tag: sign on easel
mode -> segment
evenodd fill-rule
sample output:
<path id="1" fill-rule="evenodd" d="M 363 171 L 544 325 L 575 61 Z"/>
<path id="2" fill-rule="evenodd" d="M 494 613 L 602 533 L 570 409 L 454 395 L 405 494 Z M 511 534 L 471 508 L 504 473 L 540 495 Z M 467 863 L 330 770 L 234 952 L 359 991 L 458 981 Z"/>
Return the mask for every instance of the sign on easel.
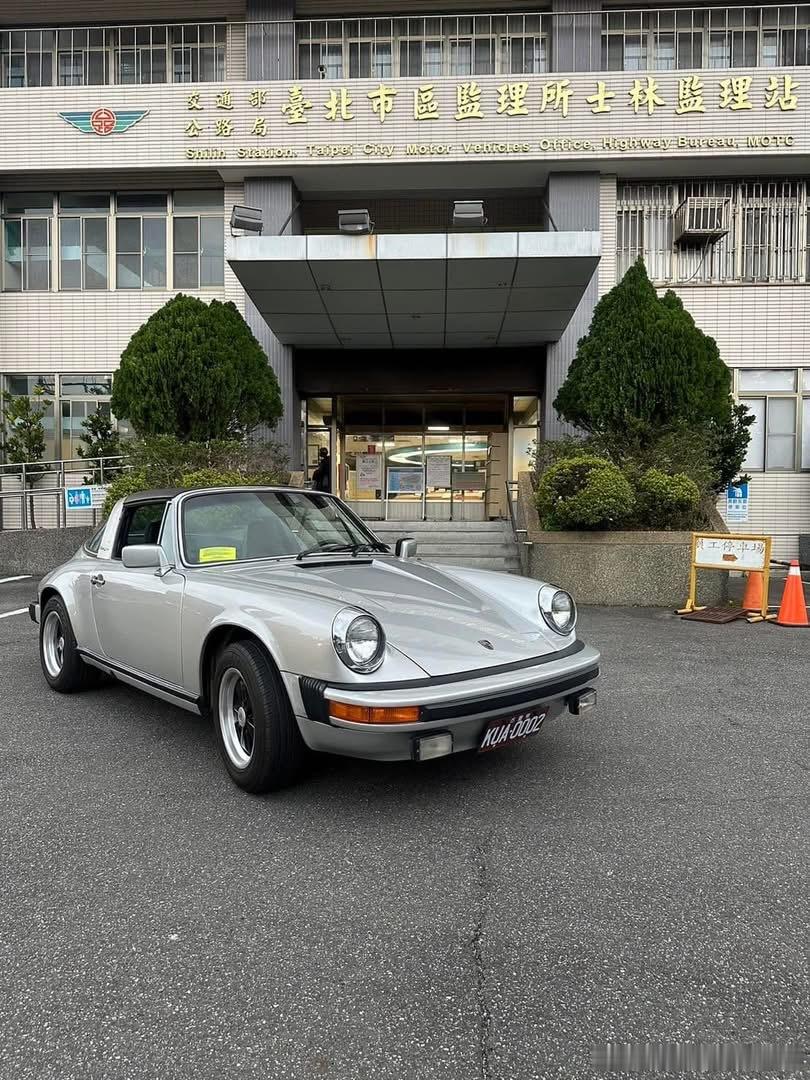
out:
<path id="1" fill-rule="evenodd" d="M 768 536 L 744 534 L 693 533 L 691 548 L 689 594 L 684 608 L 678 614 L 685 614 L 706 609 L 696 604 L 697 569 L 755 572 L 763 573 L 762 607 L 759 618 L 768 620 L 768 589 L 772 538 Z"/>

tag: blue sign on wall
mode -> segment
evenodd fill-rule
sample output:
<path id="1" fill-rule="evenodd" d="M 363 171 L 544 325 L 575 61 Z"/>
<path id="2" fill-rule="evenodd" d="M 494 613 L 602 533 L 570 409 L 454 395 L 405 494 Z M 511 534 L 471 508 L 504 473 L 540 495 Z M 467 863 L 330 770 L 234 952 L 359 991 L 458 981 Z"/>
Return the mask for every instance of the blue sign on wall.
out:
<path id="1" fill-rule="evenodd" d="M 749 486 L 747 481 L 743 481 L 728 486 L 726 496 L 726 523 L 747 523 L 749 519 Z"/>
<path id="2" fill-rule="evenodd" d="M 66 508 L 70 510 L 91 509 L 93 506 L 93 492 L 90 486 L 66 488 L 65 495 Z"/>

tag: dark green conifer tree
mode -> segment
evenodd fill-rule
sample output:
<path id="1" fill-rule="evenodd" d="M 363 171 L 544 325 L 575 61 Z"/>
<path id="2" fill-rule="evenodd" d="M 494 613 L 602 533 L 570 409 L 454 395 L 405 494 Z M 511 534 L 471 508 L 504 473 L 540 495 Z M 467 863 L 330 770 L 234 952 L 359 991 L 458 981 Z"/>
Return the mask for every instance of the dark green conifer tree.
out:
<path id="1" fill-rule="evenodd" d="M 261 423 L 274 427 L 283 412 L 278 382 L 264 352 L 234 304 L 214 300 L 210 304 L 180 293 L 152 315 L 135 333 L 124 351 L 114 381 L 111 408 L 116 417 L 128 419 L 139 436 L 172 435 L 186 442 L 243 437 Z"/>
<path id="2" fill-rule="evenodd" d="M 582 431 L 599 436 L 615 460 L 646 454 L 661 438 L 674 432 L 691 433 L 706 446 L 706 457 L 711 460 L 712 488 L 718 490 L 738 476 L 749 439 L 750 416 L 744 407 L 734 405 L 731 390 L 731 374 L 721 358 L 716 342 L 701 330 L 674 291 L 659 299 L 640 258 L 617 285 L 597 303 L 588 334 L 580 340 L 575 358 L 553 404 L 559 415 Z"/>

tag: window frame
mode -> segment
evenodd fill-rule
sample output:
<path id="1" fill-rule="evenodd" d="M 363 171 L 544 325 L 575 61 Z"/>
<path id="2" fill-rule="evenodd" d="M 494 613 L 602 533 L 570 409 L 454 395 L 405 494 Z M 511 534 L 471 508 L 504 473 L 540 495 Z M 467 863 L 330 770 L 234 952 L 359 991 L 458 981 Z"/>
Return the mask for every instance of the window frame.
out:
<path id="1" fill-rule="evenodd" d="M 54 283 L 54 249 L 53 206 L 49 214 L 44 208 L 23 212 L 6 213 L 4 204 L 2 216 L 2 235 L 0 239 L 0 248 L 2 248 L 2 266 L 0 270 L 0 292 L 13 294 L 29 292 L 52 292 Z M 7 223 L 18 223 L 20 231 L 20 257 L 18 262 L 20 279 L 19 288 L 10 287 L 7 283 L 7 265 L 10 261 L 7 257 Z M 45 222 L 47 226 L 47 254 L 44 258 L 27 254 L 29 250 L 28 232 L 31 222 Z M 47 284 L 43 287 L 31 287 L 28 283 L 30 263 L 34 259 L 47 267 Z"/>
<path id="2" fill-rule="evenodd" d="M 395 19 L 390 33 L 376 36 L 362 33 L 362 23 L 375 18 L 342 20 L 339 37 L 330 36 L 330 20 L 310 20 L 308 27 L 297 33 L 295 43 L 296 79 L 342 80 L 415 78 L 424 80 L 450 77 L 468 80 L 485 74 L 508 75 L 541 74 L 548 72 L 550 31 L 543 12 L 539 28 L 510 28 L 508 19 L 527 17 L 509 13 L 497 18 L 505 20 L 505 26 L 491 26 L 485 33 L 474 29 L 466 31 L 459 25 L 465 18 L 444 17 L 441 31 L 423 26 L 424 32 L 411 34 L 395 24 L 421 21 L 424 25 L 432 20 L 441 21 L 439 16 L 402 16 Z M 391 75 L 351 75 L 352 50 L 367 43 L 373 51 L 376 44 L 391 45 Z M 511 61 L 512 42 L 521 40 L 531 44 L 532 53 L 539 42 L 542 67 L 537 71 L 514 70 Z M 453 49 L 465 44 L 470 46 L 470 71 L 454 70 Z M 439 45 L 439 72 L 425 72 L 427 44 Z M 487 70 L 480 70 L 475 51 L 481 42 L 487 42 L 490 61 Z M 410 48 L 420 46 L 420 70 L 411 70 Z M 339 67 L 330 72 L 324 53 L 327 49 L 335 51 L 335 61 L 339 57 Z M 327 68 L 323 76 L 318 75 L 319 64 Z M 321 26 L 325 27 L 323 36 L 318 32 Z M 486 16 L 469 16 L 474 20 Z"/>
<path id="3" fill-rule="evenodd" d="M 172 223 L 172 289 L 189 289 L 195 291 L 203 291 L 222 288 L 224 284 L 224 226 L 223 215 L 214 211 L 200 211 L 196 213 L 192 212 L 181 211 L 172 213 L 171 217 Z M 218 223 L 219 227 L 223 232 L 223 252 L 221 281 L 203 284 L 203 260 L 204 256 L 203 235 L 203 221 Z M 175 223 L 183 220 L 194 220 L 197 224 L 197 235 L 196 252 L 179 250 L 176 241 Z M 197 264 L 196 285 L 186 283 L 178 284 L 177 261 L 178 255 L 185 256 L 196 255 Z"/>
<path id="4" fill-rule="evenodd" d="M 79 86 L 160 85 L 178 82 L 225 81 L 228 61 L 228 24 L 226 20 L 210 20 L 197 23 L 153 23 L 112 26 L 81 26 L 19 30 L 11 28 L 0 30 L 0 86 L 6 88 Z M 101 57 L 102 80 L 89 81 L 89 70 L 94 58 Z M 123 77 L 122 65 L 125 56 L 130 54 L 134 67 L 134 79 Z M 162 56 L 162 64 L 163 78 L 154 78 L 154 56 Z M 175 73 L 184 67 L 182 52 L 188 53 L 187 78 L 176 78 Z M 210 71 L 202 70 L 211 60 L 202 61 L 206 52 L 213 53 L 213 65 Z M 177 67 L 177 54 L 181 54 L 181 65 Z M 148 66 L 148 78 L 143 77 Z"/>
<path id="5" fill-rule="evenodd" d="M 661 15 L 670 13 L 649 9 L 618 11 L 603 10 L 601 30 L 601 71 L 626 71 L 645 70 L 656 71 L 698 69 L 711 70 L 774 67 L 810 67 L 810 16 L 804 3 L 787 9 L 797 13 L 793 23 L 768 25 L 768 15 L 773 9 L 765 7 L 743 9 L 731 7 L 675 10 L 672 25 L 661 25 Z M 622 67 L 609 67 L 609 40 L 615 38 L 647 37 L 644 46 L 647 62 L 644 68 L 628 68 L 624 62 L 625 49 L 622 48 Z M 681 33 L 701 37 L 700 63 L 679 64 L 679 37 Z M 666 67 L 656 63 L 657 41 L 664 34 L 674 34 L 674 66 Z M 792 60 L 784 55 L 785 41 L 790 34 L 795 35 Z M 747 37 L 756 35 L 753 60 L 746 57 Z M 627 27 L 626 18 L 641 15 L 639 28 Z M 741 12 L 742 21 L 738 22 L 729 19 L 729 13 Z M 712 56 L 721 37 L 722 55 Z M 750 12 L 756 12 L 756 24 L 746 21 Z M 803 49 L 798 45 L 803 35 L 804 62 L 799 57 Z M 688 16 L 690 20 L 679 26 L 679 17 Z M 620 16 L 625 19 L 625 25 L 618 25 L 616 19 Z M 776 38 L 772 45 L 769 38 Z"/>
<path id="6" fill-rule="evenodd" d="M 69 210 L 60 211 L 57 217 L 58 242 L 55 255 L 58 266 L 58 286 L 56 291 L 77 293 L 90 292 L 110 292 L 110 263 L 113 252 L 110 240 L 110 213 L 73 211 Z M 86 283 L 87 273 L 87 258 L 91 253 L 87 249 L 85 225 L 88 220 L 103 220 L 106 224 L 105 283 L 103 287 L 88 287 Z M 62 235 L 63 221 L 76 221 L 80 222 L 80 255 L 79 259 L 81 283 L 78 287 L 63 285 Z"/>
<path id="7" fill-rule="evenodd" d="M 52 389 L 45 388 L 45 396 L 52 402 L 50 419 L 53 425 L 51 433 L 46 427 L 46 441 L 53 441 L 53 453 L 52 457 L 46 452 L 46 460 L 78 460 L 67 455 L 67 446 L 63 445 L 62 430 L 62 406 L 65 401 L 91 400 L 97 404 L 110 404 L 112 385 L 109 393 L 94 394 L 90 393 L 66 393 L 63 382 L 75 379 L 77 374 L 113 381 L 114 372 L 87 371 L 78 373 L 38 371 L 32 374 L 18 369 L 7 372 L 0 373 L 0 390 L 10 390 L 10 379 L 27 379 L 31 384 L 23 396 L 32 397 L 34 385 L 50 385 Z M 114 427 L 118 429 L 118 418 L 110 411 Z"/>
<path id="8" fill-rule="evenodd" d="M 720 178 L 674 179 L 657 183 L 641 180 L 620 180 L 617 190 L 617 271 L 620 277 L 639 254 L 644 256 L 652 281 L 658 285 L 703 287 L 728 284 L 786 285 L 810 283 L 810 181 L 798 177 Z M 671 240 L 674 212 L 685 198 L 698 195 L 722 198 L 729 202 L 729 232 L 713 245 L 678 247 Z M 659 234 L 669 228 L 668 240 Z"/>
<path id="9" fill-rule="evenodd" d="M 168 27 L 167 46 L 170 55 L 167 67 L 167 82 L 184 85 L 194 83 L 211 81 L 217 83 L 225 81 L 227 68 L 227 22 L 210 22 L 208 23 L 177 23 Z M 206 53 L 213 53 L 213 73 L 203 73 L 203 58 Z M 201 33 L 211 28 L 213 41 L 201 40 Z M 196 30 L 196 40 L 186 39 L 186 31 Z M 177 78 L 178 70 L 183 74 L 187 70 L 189 77 Z M 179 40 L 176 31 L 180 31 Z M 181 61 L 178 69 L 178 57 Z"/>
<path id="10" fill-rule="evenodd" d="M 223 290 L 225 283 L 224 229 L 225 225 L 224 188 L 180 188 L 159 193 L 164 207 L 119 208 L 120 197 L 142 194 L 122 191 L 84 193 L 71 189 L 49 192 L 7 192 L 0 208 L 0 292 L 15 294 L 26 292 L 134 292 L 187 289 L 200 291 Z M 197 285 L 177 285 L 174 280 L 174 219 L 194 216 L 198 219 Z M 162 282 L 151 285 L 144 280 L 144 260 L 158 248 L 146 250 L 144 240 L 147 219 L 162 222 L 162 260 L 157 266 Z M 86 239 L 90 221 L 103 221 L 106 246 L 104 254 L 105 281 L 104 285 L 88 285 L 88 274 L 101 268 L 101 256 Z M 136 250 L 119 244 L 119 221 L 138 220 L 139 241 Z M 31 222 L 46 222 L 47 253 L 31 254 L 29 232 L 38 227 Z M 63 258 L 64 237 L 69 228 L 67 222 L 78 222 L 79 242 L 68 246 L 81 249 L 79 259 Z M 175 206 L 176 196 L 183 193 L 204 194 L 210 190 L 211 198 L 189 202 L 188 208 Z M 96 201 L 91 205 L 63 205 L 66 196 L 91 194 Z M 120 284 L 122 266 L 135 274 L 134 257 L 137 261 L 138 285 Z M 31 287 L 31 270 L 47 268 L 47 283 Z M 212 264 L 204 260 L 216 259 L 216 276 L 205 282 L 204 267 L 211 271 Z M 81 282 L 70 283 L 70 276 L 76 262 L 80 262 Z M 97 269 L 89 265 L 96 257 L 100 260 Z M 217 242 L 215 255 L 211 255 L 214 236 Z"/>
<path id="11" fill-rule="evenodd" d="M 172 287 L 170 280 L 170 267 L 174 264 L 170 247 L 170 236 L 173 230 L 168 227 L 172 216 L 168 209 L 162 213 L 145 211 L 127 211 L 119 212 L 116 204 L 115 223 L 115 283 L 114 290 L 128 293 L 170 291 Z M 144 277 L 144 262 L 147 252 L 145 247 L 144 224 L 147 220 L 162 221 L 164 226 L 163 269 L 163 283 L 159 285 L 146 284 Z M 119 248 L 118 235 L 118 222 L 136 220 L 139 224 L 139 251 L 123 251 Z M 135 286 L 121 285 L 119 278 L 119 260 L 122 255 L 132 257 L 137 255 L 139 259 L 139 284 Z"/>
<path id="12" fill-rule="evenodd" d="M 751 401 L 764 401 L 764 420 L 762 466 L 752 465 L 747 462 L 743 465 L 743 469 L 756 475 L 802 473 L 810 472 L 810 448 L 806 465 L 803 461 L 803 443 L 807 434 L 804 429 L 804 402 L 810 399 L 810 382 L 805 390 L 803 382 L 805 370 L 810 372 L 810 368 L 799 368 L 775 364 L 766 369 L 738 368 L 734 370 L 733 377 L 735 400 L 744 405 Z M 770 404 L 773 400 L 792 401 L 794 409 L 794 429 L 792 435 L 794 442 L 792 467 L 770 466 L 768 452 Z M 794 391 L 742 390 L 739 385 L 741 373 L 752 370 L 791 370 L 795 373 Z"/>

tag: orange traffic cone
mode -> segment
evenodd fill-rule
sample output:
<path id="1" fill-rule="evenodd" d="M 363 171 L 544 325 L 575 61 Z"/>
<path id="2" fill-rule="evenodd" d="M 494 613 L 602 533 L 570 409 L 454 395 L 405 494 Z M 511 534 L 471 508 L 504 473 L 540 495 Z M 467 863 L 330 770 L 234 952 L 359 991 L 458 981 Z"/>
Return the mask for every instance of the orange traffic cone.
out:
<path id="1" fill-rule="evenodd" d="M 808 617 L 800 571 L 799 562 L 793 559 L 790 564 L 782 599 L 776 621 L 777 625 L 792 627 L 809 627 Z"/>
<path id="2" fill-rule="evenodd" d="M 747 582 L 742 604 L 742 611 L 752 611 L 761 612 L 763 605 L 763 571 L 749 571 L 747 577 Z"/>

